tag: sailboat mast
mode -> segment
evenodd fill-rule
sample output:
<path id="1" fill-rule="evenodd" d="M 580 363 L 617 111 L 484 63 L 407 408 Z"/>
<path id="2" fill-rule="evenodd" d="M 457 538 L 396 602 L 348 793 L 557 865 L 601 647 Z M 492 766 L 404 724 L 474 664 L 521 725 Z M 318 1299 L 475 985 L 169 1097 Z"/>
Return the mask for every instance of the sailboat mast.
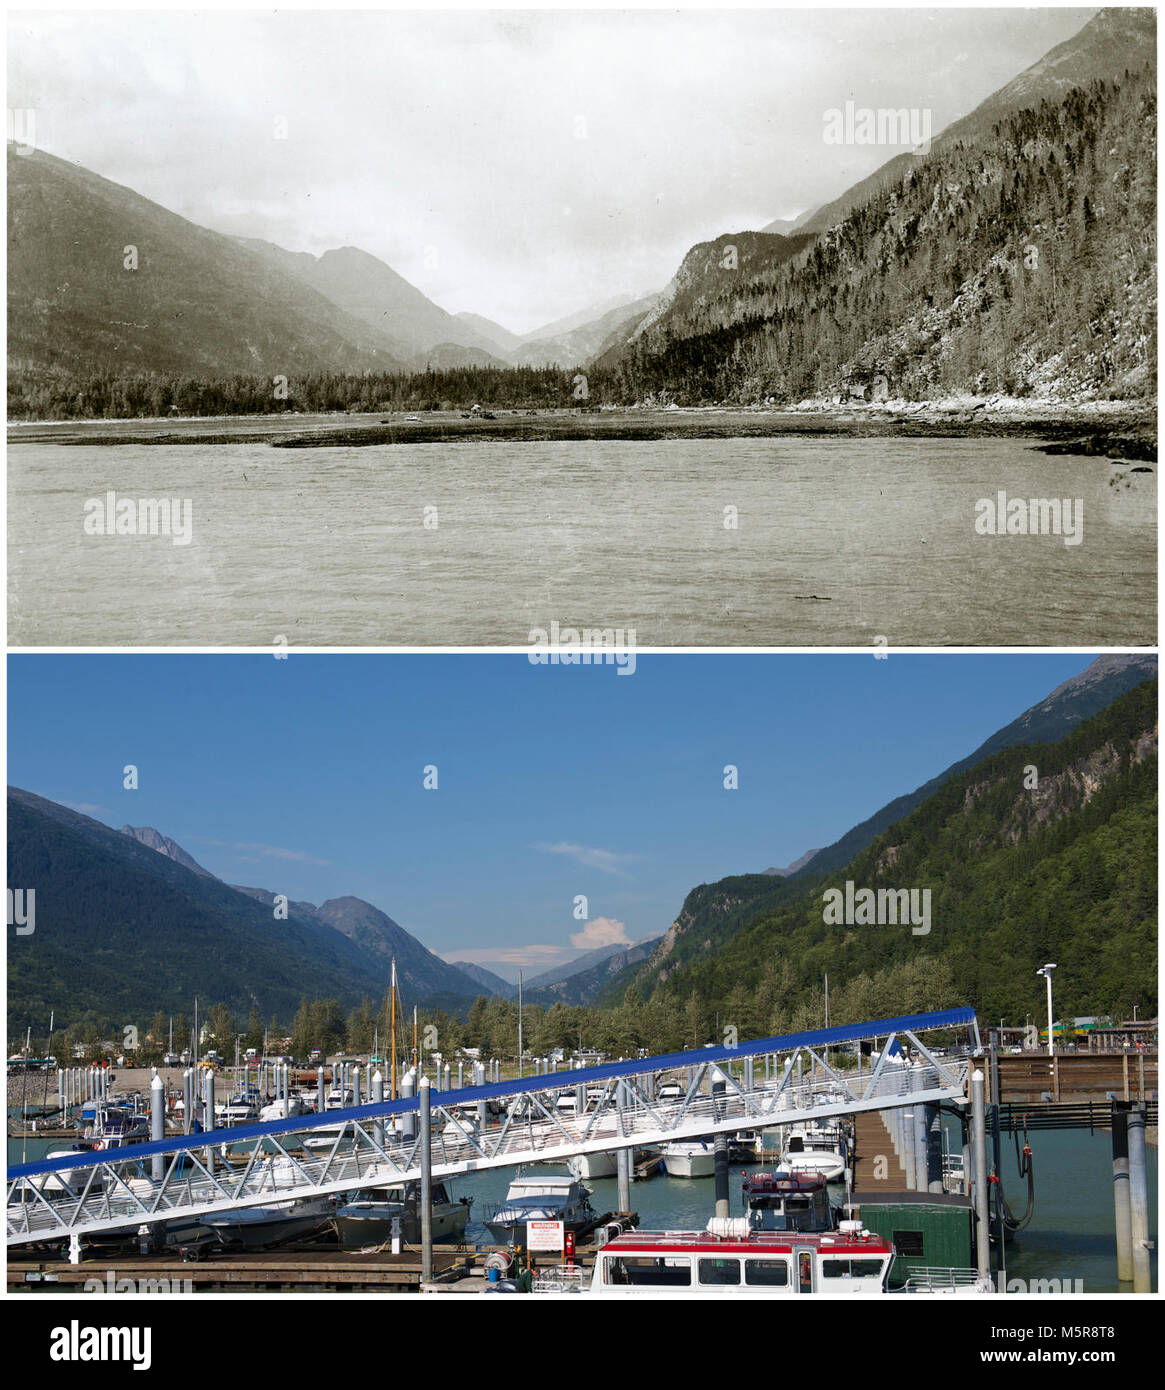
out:
<path id="1" fill-rule="evenodd" d="M 396 1034 L 395 1030 L 396 1014 L 396 975 L 395 958 L 392 959 L 390 1006 L 391 1065 L 391 1100 L 395 1101 L 396 1097 Z"/>

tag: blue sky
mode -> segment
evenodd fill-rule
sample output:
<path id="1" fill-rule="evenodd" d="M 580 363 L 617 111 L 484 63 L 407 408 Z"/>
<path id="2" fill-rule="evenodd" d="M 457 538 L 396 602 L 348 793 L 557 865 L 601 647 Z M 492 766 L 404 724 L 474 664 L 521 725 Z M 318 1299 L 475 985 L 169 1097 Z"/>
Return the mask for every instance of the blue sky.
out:
<path id="1" fill-rule="evenodd" d="M 10 656 L 8 781 L 112 824 L 153 825 L 229 882 L 260 886 L 313 902 L 350 894 L 370 900 L 446 959 L 473 959 L 510 978 L 546 968 L 590 946 L 657 936 L 671 924 L 689 888 L 725 875 L 787 864 L 807 849 L 831 842 L 894 796 L 919 786 L 1090 663 L 1085 655 L 891 655 L 884 661 L 861 655 L 640 655 L 634 676 L 619 676 L 613 667 L 534 667 L 522 655 L 228 656 Z M 139 770 L 139 789 L 124 791 L 122 769 L 132 762 Z M 587 895 L 588 921 L 573 918 L 575 895 Z M 739 789 L 723 788 L 725 765 L 738 767 Z M 437 789 L 422 786 L 426 765 L 437 766 Z"/>

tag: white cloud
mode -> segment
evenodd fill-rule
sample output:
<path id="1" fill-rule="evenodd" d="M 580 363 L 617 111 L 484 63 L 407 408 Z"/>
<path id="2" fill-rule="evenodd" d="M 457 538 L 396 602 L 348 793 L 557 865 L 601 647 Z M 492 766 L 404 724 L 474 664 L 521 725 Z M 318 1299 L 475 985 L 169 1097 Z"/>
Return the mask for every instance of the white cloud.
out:
<path id="1" fill-rule="evenodd" d="M 566 947 L 546 944 L 531 944 L 511 947 L 461 948 L 445 952 L 443 958 L 450 963 L 458 961 L 481 965 L 502 964 L 519 967 L 534 966 L 549 968 L 572 958 L 574 953 Z"/>
<path id="2" fill-rule="evenodd" d="M 604 917 L 598 917 L 588 922 L 580 932 L 572 934 L 571 941 L 573 946 L 581 950 L 590 950 L 613 945 L 634 945 L 633 941 L 628 937 L 624 922 Z"/>
<path id="3" fill-rule="evenodd" d="M 254 842 L 223 841 L 201 837 L 189 837 L 195 842 L 235 851 L 244 862 L 257 862 L 253 856 L 257 855 L 265 857 L 310 864 L 320 867 L 329 867 L 332 861 L 311 856 L 304 851 Z"/>
<path id="4" fill-rule="evenodd" d="M 91 803 L 79 803 L 65 800 L 61 800 L 59 803 L 79 813 L 92 817 L 102 816 L 115 817 L 116 813 L 103 805 Z"/>
<path id="5" fill-rule="evenodd" d="M 558 842 L 554 844 L 540 844 L 535 847 L 541 852 L 552 854 L 569 856 L 584 866 L 597 869 L 605 873 L 616 874 L 624 872 L 624 866 L 634 861 L 637 856 L 630 854 L 615 852 L 570 842 Z"/>

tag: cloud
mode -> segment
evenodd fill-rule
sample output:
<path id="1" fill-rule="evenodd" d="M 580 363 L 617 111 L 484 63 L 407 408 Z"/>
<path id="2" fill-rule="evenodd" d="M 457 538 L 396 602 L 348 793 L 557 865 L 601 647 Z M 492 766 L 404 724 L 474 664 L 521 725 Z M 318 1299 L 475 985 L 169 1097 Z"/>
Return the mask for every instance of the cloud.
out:
<path id="1" fill-rule="evenodd" d="M 635 943 L 628 937 L 624 922 L 604 917 L 599 917 L 587 922 L 580 932 L 573 934 L 570 939 L 573 946 L 581 950 L 589 950 L 614 945 L 631 945 Z"/>
<path id="2" fill-rule="evenodd" d="M 532 944 L 523 946 L 470 949 L 457 949 L 445 952 L 443 958 L 450 963 L 458 961 L 481 965 L 504 964 L 522 967 L 536 965 L 548 968 L 571 958 L 573 954 L 567 947 L 545 944 Z"/>
<path id="3" fill-rule="evenodd" d="M 253 855 L 309 864 L 321 867 L 330 867 L 332 861 L 311 856 L 304 851 L 254 842 L 221 841 L 202 837 L 190 837 L 194 842 L 235 851 L 246 862 L 258 862 Z"/>
<path id="4" fill-rule="evenodd" d="M 65 800 L 61 800 L 59 804 L 63 805 L 79 813 L 89 816 L 104 816 L 115 817 L 116 813 L 103 805 L 91 803 L 79 803 Z"/>
<path id="5" fill-rule="evenodd" d="M 624 872 L 623 866 L 634 861 L 638 857 L 631 854 L 619 853 L 569 842 L 560 842 L 553 844 L 540 844 L 536 846 L 539 852 L 570 856 L 586 867 L 594 868 L 608 874 L 619 874 Z"/>

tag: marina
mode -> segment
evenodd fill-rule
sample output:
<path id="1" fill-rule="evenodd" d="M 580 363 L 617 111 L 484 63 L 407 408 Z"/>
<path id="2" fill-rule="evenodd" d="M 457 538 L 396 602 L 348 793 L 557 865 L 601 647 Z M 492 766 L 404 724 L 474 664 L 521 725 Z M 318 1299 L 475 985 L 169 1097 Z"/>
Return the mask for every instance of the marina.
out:
<path id="1" fill-rule="evenodd" d="M 7 1219 L 11 1287 L 29 1291 L 79 1279 L 103 1259 L 145 1261 L 157 1279 L 188 1278 L 192 1288 L 370 1288 L 508 1293 L 524 1268 L 537 1292 L 606 1295 L 647 1288 L 703 1290 L 702 1260 L 715 1262 L 710 1284 L 755 1295 L 1004 1291 L 1017 1233 L 1027 1226 L 1035 1190 L 1028 1159 L 1028 1210 L 1016 1215 L 1003 1197 L 1002 1139 L 1022 1121 L 1000 1078 L 1021 1086 L 1057 1061 L 1000 1057 L 994 1040 L 984 1049 L 971 1011 L 951 1010 L 781 1039 L 575 1070 L 566 1093 L 557 1074 L 502 1080 L 444 1093 L 409 1074 L 400 1100 L 351 1106 L 361 1084 L 326 1092 L 319 1112 L 167 1138 L 158 1120 L 131 1145 L 49 1151 L 44 1159 L 10 1166 Z M 1154 1100 L 1062 1102 L 1066 1129 L 1120 1125 L 1130 1195 L 1126 1274 L 1137 1283 L 1149 1275 L 1133 1232 L 1148 1213 L 1145 1123 L 1155 1128 L 1155 1056 L 1142 1056 L 1129 1073 L 1131 1085 L 1148 1084 Z M 1061 1090 L 1110 1078 L 1120 1058 L 1064 1059 Z M 528 1247 L 527 1232 L 547 1224 L 559 1231 L 559 1255 Z M 579 1157 L 614 1157 L 614 1171 L 580 1180 Z M 679 1241 L 684 1259 L 653 1283 L 648 1273 Z M 777 1165 L 768 1169 L 753 1136 L 781 1138 Z M 730 1168 L 729 1137 L 743 1136 L 750 1165 Z M 668 1166 L 669 1151 L 701 1156 L 679 1175 Z M 851 1271 L 836 1285 L 831 1262 L 844 1247 Z M 650 1227 L 664 1209 L 683 1224 Z M 506 1185 L 483 1193 L 491 1168 Z M 867 1041 L 870 1060 L 842 1050 Z M 990 1179 L 975 1181 L 990 1152 Z M 558 1104 L 565 1093 L 583 1101 L 579 1107 Z M 608 1246 L 626 1262 L 605 1264 Z"/>

